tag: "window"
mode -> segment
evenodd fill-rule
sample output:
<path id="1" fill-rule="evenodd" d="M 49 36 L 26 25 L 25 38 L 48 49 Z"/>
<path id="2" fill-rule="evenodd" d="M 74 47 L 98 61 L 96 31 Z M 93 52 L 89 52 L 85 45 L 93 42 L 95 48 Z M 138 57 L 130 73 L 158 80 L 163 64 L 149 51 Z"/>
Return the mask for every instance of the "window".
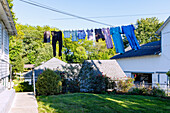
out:
<path id="1" fill-rule="evenodd" d="M 6 30 L 4 28 L 3 33 L 3 50 L 7 56 L 9 53 L 9 43 L 8 45 L 9 39 L 8 34 Z"/>

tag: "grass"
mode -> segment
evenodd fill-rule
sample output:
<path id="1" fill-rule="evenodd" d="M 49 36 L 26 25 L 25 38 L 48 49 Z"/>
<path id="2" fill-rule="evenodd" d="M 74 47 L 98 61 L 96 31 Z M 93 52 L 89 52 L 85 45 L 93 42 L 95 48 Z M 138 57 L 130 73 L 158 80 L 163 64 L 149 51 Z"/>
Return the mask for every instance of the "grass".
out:
<path id="1" fill-rule="evenodd" d="M 38 102 L 39 110 L 40 113 L 114 113 L 119 112 L 123 113 L 134 112 L 139 112 L 158 113 L 156 112 L 166 113 L 170 112 L 170 100 L 161 98 L 159 97 L 143 96 L 137 95 L 116 95 L 100 94 L 80 93 L 74 93 L 72 94 L 55 95 L 49 96 L 38 96 L 37 98 Z"/>

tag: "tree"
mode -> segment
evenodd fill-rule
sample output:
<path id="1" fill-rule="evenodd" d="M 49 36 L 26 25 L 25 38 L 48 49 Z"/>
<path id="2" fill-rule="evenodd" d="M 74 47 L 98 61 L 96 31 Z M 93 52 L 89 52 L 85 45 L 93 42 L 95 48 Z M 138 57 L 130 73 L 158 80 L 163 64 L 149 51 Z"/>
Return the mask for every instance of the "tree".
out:
<path id="1" fill-rule="evenodd" d="M 107 49 L 105 41 L 101 41 L 100 39 L 100 41 L 95 43 L 91 48 L 91 49 L 88 54 L 89 58 L 87 59 L 92 60 L 102 60 L 109 59 L 113 56 L 115 55 L 115 48 L 111 49 Z"/>
<path id="2" fill-rule="evenodd" d="M 14 12 L 13 11 L 13 2 L 12 4 L 13 0 L 7 0 L 7 2 L 8 2 L 11 13 L 15 24 L 16 24 L 17 19 Z"/>
<path id="3" fill-rule="evenodd" d="M 45 62 L 49 60 L 53 57 L 53 53 L 52 55 L 53 52 L 50 44 L 48 44 L 47 43 L 46 48 L 39 48 L 38 51 L 37 55 L 38 53 L 37 58 L 35 62 L 35 66 L 37 66 L 41 64 L 43 62 Z"/>
<path id="4" fill-rule="evenodd" d="M 24 70 L 24 63 L 21 55 L 20 54 L 15 58 L 15 62 L 13 64 L 13 70 L 15 70 L 15 72 L 23 72 Z"/>
<path id="5" fill-rule="evenodd" d="M 144 44 L 146 43 L 160 40 L 160 36 L 158 36 L 155 32 L 160 28 L 163 23 L 164 22 L 159 22 L 159 20 L 155 17 L 151 17 L 153 18 L 148 18 L 144 19 L 142 18 L 139 20 L 138 18 L 137 23 L 137 29 L 135 31 L 136 36 L 140 44 Z"/>
<path id="6" fill-rule="evenodd" d="M 16 39 L 14 37 L 10 37 L 9 52 L 10 62 L 13 66 L 13 71 L 16 72 L 23 72 L 24 63 L 22 58 L 23 48 L 22 40 Z"/>

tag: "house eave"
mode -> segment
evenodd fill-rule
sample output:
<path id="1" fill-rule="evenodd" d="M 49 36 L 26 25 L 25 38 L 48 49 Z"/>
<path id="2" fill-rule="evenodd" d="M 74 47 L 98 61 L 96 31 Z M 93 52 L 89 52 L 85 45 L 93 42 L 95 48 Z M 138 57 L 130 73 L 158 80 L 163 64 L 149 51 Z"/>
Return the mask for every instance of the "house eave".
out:
<path id="1" fill-rule="evenodd" d="M 10 35 L 17 35 L 17 33 L 14 22 L 12 16 L 12 14 L 11 14 L 9 6 L 7 0 L 1 0 L 0 3 L 0 21 L 2 21 L 4 25 L 6 30 L 7 30 Z"/>
<path id="2" fill-rule="evenodd" d="M 168 18 L 164 23 L 157 31 L 158 32 L 156 32 L 159 36 L 160 34 L 163 29 L 170 21 L 170 15 Z"/>
<path id="3" fill-rule="evenodd" d="M 153 56 L 160 56 L 162 54 L 158 53 L 160 54 L 147 55 L 137 56 L 129 57 L 117 58 L 114 59 L 114 58 L 110 60 L 116 60 L 123 59 L 136 58 L 144 57 Z"/>

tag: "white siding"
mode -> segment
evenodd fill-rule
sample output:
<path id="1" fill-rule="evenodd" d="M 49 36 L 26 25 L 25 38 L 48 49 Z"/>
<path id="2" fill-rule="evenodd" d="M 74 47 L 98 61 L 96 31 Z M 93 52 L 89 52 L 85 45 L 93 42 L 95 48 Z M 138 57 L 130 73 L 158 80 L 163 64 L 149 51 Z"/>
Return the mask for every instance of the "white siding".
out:
<path id="1" fill-rule="evenodd" d="M 149 56 L 137 57 L 125 58 L 121 59 L 117 59 L 118 62 L 121 67 L 124 71 L 140 72 L 167 72 L 170 68 L 170 64 L 169 62 L 170 60 L 165 57 L 166 56 L 158 55 L 151 55 Z"/>
<path id="2" fill-rule="evenodd" d="M 9 61 L 9 37 L 6 29 L 3 28 L 5 28 L 3 24 L 0 22 L 0 60 L 1 58 L 0 63 L 0 84 L 2 88 L 2 85 L 7 88 L 8 84 L 6 83 L 8 83 L 9 67 L 9 63 L 8 65 Z"/>
<path id="3" fill-rule="evenodd" d="M 152 81 L 153 83 L 157 83 L 158 81 L 158 74 L 159 74 L 159 83 L 162 84 L 167 84 L 167 75 L 164 73 L 165 74 L 160 73 L 160 74 L 158 73 L 157 72 L 165 72 L 169 71 L 170 67 L 170 21 L 163 29 L 161 32 L 161 54 L 159 55 L 152 55 L 148 56 L 136 57 L 127 58 L 117 59 L 117 61 L 123 70 L 129 72 L 138 72 L 149 73 L 151 72 L 155 74 L 152 74 Z"/>

